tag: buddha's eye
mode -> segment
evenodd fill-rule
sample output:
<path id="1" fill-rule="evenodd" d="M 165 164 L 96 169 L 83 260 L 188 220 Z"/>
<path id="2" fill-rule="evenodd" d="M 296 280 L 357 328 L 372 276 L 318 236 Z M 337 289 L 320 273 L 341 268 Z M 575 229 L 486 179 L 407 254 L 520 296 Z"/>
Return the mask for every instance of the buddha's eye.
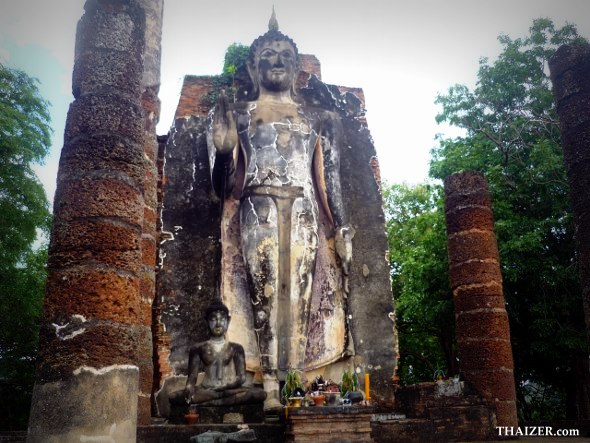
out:
<path id="1" fill-rule="evenodd" d="M 260 55 L 262 59 L 263 58 L 266 58 L 271 57 L 277 53 L 274 50 L 270 49 L 267 48 L 262 51 Z"/>

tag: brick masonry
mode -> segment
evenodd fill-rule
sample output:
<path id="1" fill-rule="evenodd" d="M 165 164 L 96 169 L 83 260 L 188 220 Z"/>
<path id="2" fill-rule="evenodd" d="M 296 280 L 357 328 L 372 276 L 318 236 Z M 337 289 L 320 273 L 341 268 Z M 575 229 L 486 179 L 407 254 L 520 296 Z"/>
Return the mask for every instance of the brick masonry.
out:
<path id="1" fill-rule="evenodd" d="M 514 369 L 507 312 L 505 308 L 497 245 L 493 227 L 491 200 L 484 177 L 477 172 L 465 172 L 452 175 L 444 180 L 450 279 L 455 307 L 456 335 L 460 370 L 480 395 L 495 402 L 498 426 L 517 426 L 514 375 Z"/>
<path id="2" fill-rule="evenodd" d="M 342 406 L 338 407 L 324 407 L 290 408 L 286 421 L 285 443 L 368 443 L 373 442 L 371 435 L 371 420 L 374 412 L 372 407 Z"/>
<path id="3" fill-rule="evenodd" d="M 434 442 L 465 441 L 482 441 L 492 439 L 495 434 L 496 420 L 494 402 L 483 398 L 475 393 L 469 386 L 465 386 L 461 395 L 442 396 L 437 394 L 437 387 L 435 382 L 426 382 L 400 388 L 396 392 L 396 411 L 405 414 L 405 417 L 386 420 L 375 420 L 372 424 L 372 435 L 376 443 Z"/>

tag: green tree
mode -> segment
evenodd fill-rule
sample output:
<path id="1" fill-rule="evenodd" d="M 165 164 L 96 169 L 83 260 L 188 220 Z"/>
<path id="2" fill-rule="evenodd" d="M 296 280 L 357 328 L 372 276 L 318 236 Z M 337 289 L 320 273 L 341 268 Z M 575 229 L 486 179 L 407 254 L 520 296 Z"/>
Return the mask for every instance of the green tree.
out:
<path id="1" fill-rule="evenodd" d="M 225 51 L 223 68 L 221 74 L 212 77 L 212 90 L 203 98 L 203 103 L 209 107 L 215 106 L 218 100 L 219 94 L 222 89 L 226 90 L 227 97 L 232 97 L 234 101 L 237 99 L 238 88 L 249 82 L 249 78 L 246 67 L 246 63 L 249 52 L 249 47 L 238 43 L 231 43 Z"/>
<path id="2" fill-rule="evenodd" d="M 246 62 L 249 52 L 249 47 L 241 44 L 233 42 L 226 50 L 224 57 L 224 64 L 222 72 L 222 75 L 231 78 L 232 82 L 237 72 L 242 71 L 246 69 Z"/>
<path id="3" fill-rule="evenodd" d="M 581 296 L 575 259 L 572 220 L 558 124 L 548 75 L 547 62 L 558 46 L 581 40 L 574 25 L 567 25 L 557 30 L 550 19 L 536 19 L 527 37 L 515 39 L 503 35 L 498 38 L 504 49 L 493 63 L 484 58 L 480 60 L 477 87 L 472 91 L 461 85 L 450 87 L 448 94 L 439 96 L 436 101 L 443 109 L 438 119 L 466 130 L 464 136 L 451 139 L 440 139 L 431 163 L 431 177 L 440 179 L 463 170 L 480 170 L 487 178 L 492 196 L 496 231 L 500 252 L 505 294 L 510 321 L 520 412 L 524 420 L 564 417 L 564 408 L 549 408 L 534 395 L 541 386 L 542 397 L 555 402 L 555 397 L 565 399 L 568 418 L 587 418 L 589 413 L 587 355 Z"/>
<path id="4" fill-rule="evenodd" d="M 50 220 L 49 205 L 42 186 L 32 169 L 33 163 L 42 161 L 49 151 L 50 135 L 48 104 L 40 95 L 35 80 L 20 71 L 0 66 L 0 325 L 0 399 L 0 429 L 12 429 L 25 428 L 34 378 L 34 361 L 37 347 L 38 323 L 45 280 L 46 247 L 35 247 L 34 243 L 40 233 L 48 234 Z"/>
<path id="5" fill-rule="evenodd" d="M 448 266 L 442 193 L 440 185 L 393 185 L 385 187 L 384 198 L 389 244 L 393 291 L 395 299 L 397 322 L 400 344 L 400 362 L 398 370 L 402 383 L 409 384 L 432 379 L 436 369 L 441 369 L 451 376 L 458 372 L 454 338 L 454 321 L 452 299 L 447 272 Z"/>

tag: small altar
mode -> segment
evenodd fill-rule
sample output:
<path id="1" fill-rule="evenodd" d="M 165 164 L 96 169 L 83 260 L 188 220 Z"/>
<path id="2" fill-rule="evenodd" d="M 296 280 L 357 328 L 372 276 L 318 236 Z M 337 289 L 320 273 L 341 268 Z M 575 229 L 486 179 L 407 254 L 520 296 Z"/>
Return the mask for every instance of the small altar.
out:
<path id="1" fill-rule="evenodd" d="M 245 424 L 233 423 L 217 424 L 200 422 L 194 425 L 176 424 L 167 424 L 138 427 L 137 441 L 141 443 L 164 443 L 189 442 L 191 437 L 210 431 L 229 433 L 245 428 L 254 430 L 257 440 L 262 443 L 290 442 L 295 443 L 313 442 L 318 443 L 340 443 L 375 442 L 371 437 L 371 421 L 375 419 L 376 409 L 372 406 L 312 406 L 310 407 L 291 407 L 283 409 L 278 420 L 268 420 L 263 423 L 249 423 Z"/>
<path id="2" fill-rule="evenodd" d="M 285 442 L 294 443 L 334 443 L 373 442 L 371 435 L 371 425 L 375 412 L 375 407 L 371 406 L 324 406 L 316 407 L 287 408 L 285 423 Z"/>

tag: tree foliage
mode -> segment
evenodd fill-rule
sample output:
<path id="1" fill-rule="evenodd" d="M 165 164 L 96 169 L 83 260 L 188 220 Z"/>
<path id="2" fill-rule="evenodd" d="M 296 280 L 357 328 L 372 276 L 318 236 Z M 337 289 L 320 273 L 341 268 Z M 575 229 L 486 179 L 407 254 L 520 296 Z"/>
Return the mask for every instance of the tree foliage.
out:
<path id="1" fill-rule="evenodd" d="M 50 134 L 48 104 L 40 95 L 35 80 L 20 71 L 0 66 L 0 325 L 0 396 L 4 401 L 0 403 L 0 429 L 25 428 L 33 382 L 38 330 L 38 323 L 45 280 L 46 247 L 35 247 L 34 243 L 39 233 L 48 233 L 50 221 L 49 205 L 42 186 L 32 168 L 33 163 L 41 161 L 47 155 L 50 145 Z"/>
<path id="2" fill-rule="evenodd" d="M 572 218 L 559 131 L 546 62 L 559 45 L 581 40 L 574 25 L 568 25 L 557 30 L 550 19 L 536 19 L 527 37 L 514 39 L 503 34 L 498 38 L 504 48 L 496 61 L 481 58 L 475 90 L 459 85 L 452 86 L 447 94 L 438 96 L 436 101 L 443 109 L 436 119 L 464 129 L 464 136 L 448 139 L 440 139 L 438 148 L 433 149 L 430 176 L 436 180 L 464 170 L 482 171 L 488 181 L 491 194 L 510 324 L 521 418 L 528 420 L 564 417 L 566 404 L 569 418 L 582 417 L 588 399 L 579 398 L 588 377 L 580 372 L 580 359 L 585 359 L 586 345 L 582 309 L 581 293 L 575 259 Z M 418 216 L 441 217 L 443 209 L 441 202 Z M 422 293 L 422 297 L 431 298 L 446 289 L 439 285 Z M 421 253 L 427 259 L 445 248 L 443 240 L 429 253 Z M 542 397 L 551 401 L 551 408 L 542 402 Z M 405 303 L 402 290 L 398 307 Z M 435 262 L 421 265 L 435 267 Z"/>
<path id="3" fill-rule="evenodd" d="M 0 66 L 0 216 L 3 220 L 0 224 L 0 269 L 12 269 L 24 259 L 24 255 L 37 236 L 37 227 L 47 227 L 49 216 L 47 199 L 42 186 L 31 167 L 34 162 L 39 162 L 47 155 L 50 145 L 50 135 L 48 103 L 40 97 L 35 81 L 22 72 Z"/>
<path id="4" fill-rule="evenodd" d="M 249 52 L 249 47 L 235 42 L 228 46 L 225 53 L 223 69 L 221 74 L 212 77 L 212 89 L 204 98 L 204 102 L 207 106 L 212 107 L 217 103 L 221 89 L 227 90 L 227 95 L 236 99 L 236 95 L 238 90 L 238 83 L 244 82 L 248 77 L 246 66 L 246 62 Z"/>
<path id="5" fill-rule="evenodd" d="M 222 76 L 230 77 L 233 81 L 233 78 L 237 72 L 246 69 L 246 62 L 249 52 L 249 48 L 248 46 L 233 42 L 229 47 L 228 47 L 224 56 L 224 64 L 222 72 Z"/>
<path id="6" fill-rule="evenodd" d="M 442 204 L 442 190 L 440 186 L 430 185 L 409 186 L 405 185 L 393 185 L 385 188 L 384 201 L 388 220 L 387 224 L 393 291 L 396 297 L 396 311 L 401 353 L 398 371 L 403 383 L 408 384 L 432 379 L 434 373 L 438 368 L 452 372 L 457 368 L 454 345 L 454 323 L 452 299 L 447 274 L 448 263 L 446 246 L 444 213 L 439 210 Z"/>
<path id="7" fill-rule="evenodd" d="M 0 404 L 0 430 L 11 430 L 26 429 L 34 380 L 35 360 L 37 352 L 39 325 L 38 321 L 41 309 L 46 277 L 47 248 L 27 251 L 22 265 L 12 270 L 10 278 L 6 279 L 2 276 L 0 300 L 0 321 L 2 325 L 0 332 L 0 396 L 3 400 Z"/>

